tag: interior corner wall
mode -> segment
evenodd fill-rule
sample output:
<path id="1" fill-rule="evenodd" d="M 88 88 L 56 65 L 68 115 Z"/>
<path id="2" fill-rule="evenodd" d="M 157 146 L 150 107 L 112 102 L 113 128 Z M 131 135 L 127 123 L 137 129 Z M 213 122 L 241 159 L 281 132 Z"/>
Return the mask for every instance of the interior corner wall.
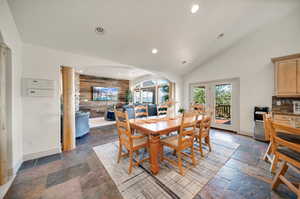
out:
<path id="1" fill-rule="evenodd" d="M 20 87 L 21 85 L 22 61 L 22 43 L 14 20 L 9 7 L 6 0 L 0 0 L 0 32 L 3 38 L 4 43 L 11 49 L 11 66 L 7 68 L 8 72 L 7 77 L 7 82 L 8 98 L 7 96 L 8 128 L 9 138 L 12 156 L 12 165 L 15 173 L 21 165 L 22 161 L 23 152 L 22 147 L 22 114 L 21 91 Z M 2 198 L 9 186 L 12 180 L 4 186 L 0 186 L 0 198 Z"/>
<path id="2" fill-rule="evenodd" d="M 296 53 L 300 53 L 300 12 L 292 13 L 280 21 L 273 22 L 272 24 L 267 25 L 245 37 L 236 44 L 197 68 L 184 77 L 184 86 L 185 106 L 188 106 L 189 102 L 189 87 L 191 83 L 202 82 L 239 77 L 240 79 L 240 133 L 252 136 L 254 127 L 253 114 L 254 106 L 267 106 L 271 107 L 271 102 L 274 89 L 274 67 L 270 59 L 274 57 L 282 56 Z"/>
<path id="3" fill-rule="evenodd" d="M 23 118 L 24 122 L 23 129 L 23 144 L 24 158 L 25 160 L 32 159 L 60 152 L 61 148 L 60 139 L 61 111 L 60 100 L 60 85 L 61 81 L 60 74 L 60 67 L 61 65 L 73 67 L 80 66 L 96 66 L 117 64 L 108 60 L 90 57 L 57 50 L 48 48 L 26 43 L 23 43 L 23 72 L 22 76 L 25 78 L 30 78 L 54 80 L 56 85 L 55 90 L 55 95 L 52 97 L 23 97 Z"/>

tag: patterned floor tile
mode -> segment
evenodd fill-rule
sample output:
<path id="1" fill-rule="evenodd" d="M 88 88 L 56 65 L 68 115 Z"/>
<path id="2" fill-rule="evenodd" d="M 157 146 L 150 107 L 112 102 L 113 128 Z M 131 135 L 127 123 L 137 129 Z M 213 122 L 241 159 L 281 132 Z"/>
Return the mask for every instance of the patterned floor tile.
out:
<path id="1" fill-rule="evenodd" d="M 125 194 L 125 198 L 150 198 L 154 196 L 158 198 L 188 198 L 192 196 L 184 194 L 187 193 L 194 195 L 194 199 L 242 199 L 249 198 L 253 199 L 267 197 L 265 198 L 280 199 L 296 198 L 295 194 L 290 191 L 285 185 L 280 185 L 275 191 L 271 191 L 269 182 L 273 179 L 269 171 L 270 164 L 261 159 L 268 145 L 267 143 L 259 142 L 249 137 L 237 135 L 232 133 L 216 130 L 211 130 L 211 137 L 213 145 L 213 153 L 205 153 L 205 157 L 198 163 L 201 167 L 192 169 L 187 174 L 187 179 L 180 177 L 173 167 L 166 163 L 162 163 L 166 170 L 174 169 L 171 175 L 161 175 L 155 178 L 149 175 L 149 170 L 140 168 L 134 168 L 132 173 L 133 179 L 128 179 L 124 176 L 123 172 L 127 172 L 128 166 L 126 162 L 121 169 L 112 176 L 107 172 L 112 169 L 99 160 L 96 154 L 93 150 L 93 147 L 117 141 L 118 135 L 115 126 L 107 126 L 93 129 L 88 135 L 76 140 L 77 146 L 76 150 L 34 160 L 24 162 L 13 183 L 6 195 L 4 199 L 58 199 L 62 198 L 87 199 L 121 199 Z M 296 181 L 300 179 L 299 175 L 289 169 L 287 173 L 287 177 Z M 144 191 L 137 191 L 136 187 L 142 187 Z M 122 196 L 117 186 L 121 187 L 123 191 Z M 199 186 L 204 187 L 197 193 Z M 207 176 L 212 179 L 207 182 L 206 177 Z M 113 178 L 118 178 L 117 182 L 112 181 Z M 174 194 L 174 190 L 178 190 L 178 195 Z M 202 176 L 194 179 L 193 176 Z M 169 156 L 172 152 L 167 151 Z M 123 183 L 127 180 L 129 183 Z"/>

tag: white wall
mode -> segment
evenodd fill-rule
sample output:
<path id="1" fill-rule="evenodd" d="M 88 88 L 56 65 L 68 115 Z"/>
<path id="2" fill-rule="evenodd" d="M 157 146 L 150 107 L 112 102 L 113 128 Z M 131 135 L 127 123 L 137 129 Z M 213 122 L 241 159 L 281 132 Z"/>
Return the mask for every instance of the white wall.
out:
<path id="1" fill-rule="evenodd" d="M 11 144 L 10 144 L 12 156 L 12 162 L 14 169 L 15 173 L 22 162 L 22 154 L 23 156 L 22 147 L 22 111 L 20 82 L 22 69 L 22 45 L 21 41 L 16 25 L 12 16 L 6 0 L 0 0 L 0 32 L 3 38 L 4 43 L 9 46 L 12 51 L 12 62 L 7 75 L 7 88 L 9 92 L 8 95 L 8 104 L 7 108 L 8 116 L 8 128 L 9 136 Z M 6 191 L 8 187 L 11 182 L 5 185 L 0 187 L 0 199 Z"/>
<path id="2" fill-rule="evenodd" d="M 300 53 L 300 12 L 296 13 L 293 13 L 282 20 L 274 22 L 250 34 L 228 49 L 191 72 L 184 77 L 184 86 L 185 106 L 188 106 L 189 102 L 189 84 L 191 83 L 208 81 L 231 78 L 240 77 L 240 129 L 241 133 L 251 135 L 253 134 L 253 107 L 257 105 L 266 106 L 271 106 L 271 98 L 274 90 L 273 65 L 270 60 L 273 57 L 282 56 L 296 53 Z"/>
<path id="3" fill-rule="evenodd" d="M 32 97 L 23 97 L 23 118 L 24 122 L 23 129 L 23 141 L 24 159 L 30 159 L 39 157 L 59 152 L 61 147 L 60 144 L 60 93 L 59 89 L 60 81 L 60 65 L 69 66 L 73 67 L 78 66 L 86 66 L 103 65 L 105 66 L 118 64 L 107 60 L 101 59 L 78 55 L 70 53 L 33 45 L 29 44 L 23 44 L 23 78 L 33 78 L 54 80 L 56 83 L 56 95 L 53 97 L 40 97 L 36 98 Z"/>

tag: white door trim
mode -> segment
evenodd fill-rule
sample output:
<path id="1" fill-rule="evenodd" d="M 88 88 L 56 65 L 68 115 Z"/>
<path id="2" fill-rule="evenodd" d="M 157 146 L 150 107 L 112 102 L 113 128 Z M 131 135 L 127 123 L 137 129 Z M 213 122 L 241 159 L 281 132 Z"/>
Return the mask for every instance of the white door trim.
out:
<path id="1" fill-rule="evenodd" d="M 211 89 L 214 89 L 214 86 L 220 84 L 232 84 L 232 104 L 231 108 L 232 116 L 232 125 L 224 125 L 216 124 L 214 121 L 214 114 L 213 117 L 212 127 L 228 130 L 238 132 L 240 131 L 240 78 L 231 78 L 229 79 L 224 79 L 211 81 L 201 82 L 190 83 L 189 86 L 189 103 L 190 105 L 193 101 L 192 90 L 193 87 L 198 86 L 205 86 L 206 90 L 206 106 L 208 106 L 212 111 L 213 109 L 213 115 L 215 112 L 215 108 L 214 103 L 215 92 Z"/>

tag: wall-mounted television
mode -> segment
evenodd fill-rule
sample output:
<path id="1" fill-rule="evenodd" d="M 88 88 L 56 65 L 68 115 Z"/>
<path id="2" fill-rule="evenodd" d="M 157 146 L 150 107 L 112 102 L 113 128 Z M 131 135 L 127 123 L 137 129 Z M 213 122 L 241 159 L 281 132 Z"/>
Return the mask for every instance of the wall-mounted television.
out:
<path id="1" fill-rule="evenodd" d="M 93 91 L 93 101 L 118 101 L 118 98 L 119 88 L 114 88 L 98 87 L 92 87 Z"/>

